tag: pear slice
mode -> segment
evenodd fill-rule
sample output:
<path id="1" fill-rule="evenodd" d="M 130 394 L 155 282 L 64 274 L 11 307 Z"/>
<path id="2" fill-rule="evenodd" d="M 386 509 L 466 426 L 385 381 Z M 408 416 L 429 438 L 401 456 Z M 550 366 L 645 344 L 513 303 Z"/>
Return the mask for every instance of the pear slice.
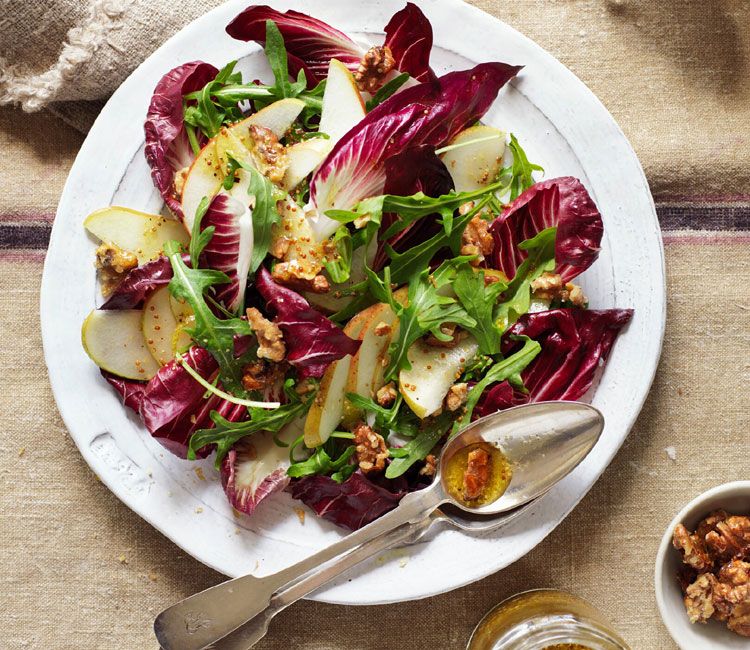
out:
<path id="1" fill-rule="evenodd" d="M 364 118 L 366 112 L 362 96 L 352 74 L 345 65 L 335 59 L 331 59 L 322 104 L 322 108 L 319 131 L 328 135 L 332 146 L 347 132 Z"/>
<path id="2" fill-rule="evenodd" d="M 352 357 L 348 355 L 331 364 L 322 377 L 319 390 L 307 415 L 304 427 L 304 441 L 308 448 L 316 447 L 326 442 L 341 421 L 344 412 L 345 400 L 345 388 Z M 358 338 L 360 332 L 366 321 L 359 313 L 347 325 L 344 329 L 345 333 L 352 338 Z"/>
<path id="3" fill-rule="evenodd" d="M 287 154 L 288 166 L 282 181 L 282 188 L 289 192 L 295 188 L 321 164 L 334 144 L 329 139 L 319 138 L 311 138 L 294 144 L 287 148 Z"/>
<path id="4" fill-rule="evenodd" d="M 175 240 L 186 246 L 189 239 L 179 221 L 118 206 L 112 206 L 92 212 L 84 222 L 85 229 L 101 241 L 114 244 L 123 250 L 131 252 L 137 256 L 139 265 L 156 258 L 161 254 L 165 243 L 170 240 Z"/>
<path id="5" fill-rule="evenodd" d="M 220 134 L 206 144 L 195 159 L 189 169 L 182 189 L 181 202 L 185 228 L 191 232 L 196 212 L 201 201 L 205 196 L 210 200 L 220 190 L 226 171 L 226 151 L 236 149 L 238 143 L 247 149 L 250 125 L 266 127 L 280 138 L 287 132 L 305 106 L 303 101 L 292 98 L 286 98 L 273 103 L 227 129 L 224 135 Z M 244 152 L 234 151 L 235 155 L 239 155 L 245 160 Z"/>
<path id="6" fill-rule="evenodd" d="M 175 353 L 175 337 L 179 323 L 171 308 L 169 288 L 165 286 L 154 291 L 146 300 L 143 307 L 142 326 L 143 336 L 149 351 L 160 365 L 165 365 L 174 359 Z"/>
<path id="7" fill-rule="evenodd" d="M 141 328 L 142 310 L 93 310 L 85 320 L 82 327 L 82 342 L 85 351 L 98 366 L 106 371 L 124 378 L 138 380 L 150 380 L 159 369 L 159 365 L 146 346 Z"/>
<path id="8" fill-rule="evenodd" d="M 502 167 L 504 154 L 506 146 L 506 134 L 501 130 L 485 125 L 478 125 L 462 130 L 447 146 L 461 145 L 444 153 L 441 157 L 453 179 L 456 192 L 471 191 L 479 189 L 493 181 Z"/>
<path id="9" fill-rule="evenodd" d="M 460 341 L 452 349 L 426 345 L 421 339 L 410 347 L 407 356 L 412 368 L 399 372 L 399 389 L 406 403 L 417 416 L 422 419 L 434 413 L 440 409 L 449 389 L 456 381 L 457 376 L 461 374 L 467 363 L 473 360 L 479 349 L 478 343 L 474 337 L 470 336 Z"/>

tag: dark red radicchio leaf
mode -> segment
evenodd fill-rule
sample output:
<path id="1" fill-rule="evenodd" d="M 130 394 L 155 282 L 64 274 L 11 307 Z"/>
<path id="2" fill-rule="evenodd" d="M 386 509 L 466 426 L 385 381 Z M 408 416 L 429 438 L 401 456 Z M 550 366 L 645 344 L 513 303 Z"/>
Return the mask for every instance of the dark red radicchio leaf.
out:
<path id="1" fill-rule="evenodd" d="M 356 530 L 368 524 L 396 507 L 403 496 L 408 492 L 402 488 L 400 483 L 393 482 L 396 493 L 370 480 L 358 470 L 342 483 L 338 483 L 328 476 L 318 475 L 309 476 L 294 482 L 291 487 L 291 493 L 294 498 L 299 500 L 312 509 L 321 517 L 339 526 L 352 530 Z"/>
<path id="2" fill-rule="evenodd" d="M 200 89 L 215 77 L 218 71 L 213 65 L 199 61 L 194 61 L 174 68 L 164 75 L 156 86 L 148 110 L 144 126 L 145 134 L 145 157 L 150 167 L 153 181 L 171 211 L 178 217 L 182 217 L 180 202 L 174 191 L 174 178 L 176 172 L 189 166 L 195 157 L 187 137 L 183 122 L 183 96 Z"/>
<path id="3" fill-rule="evenodd" d="M 428 19 L 414 3 L 408 2 L 405 8 L 394 14 L 385 28 L 386 39 L 384 44 L 390 48 L 395 61 L 395 68 L 401 72 L 408 72 L 411 77 L 420 82 L 435 80 L 435 76 L 429 65 L 433 41 L 432 27 Z"/>
<path id="4" fill-rule="evenodd" d="M 421 191 L 428 196 L 436 197 L 447 193 L 454 189 L 454 184 L 448 169 L 436 154 L 433 145 L 418 145 L 400 152 L 384 161 L 386 177 L 383 193 L 401 196 L 410 196 Z M 387 242 L 395 251 L 402 252 L 435 234 L 441 227 L 436 221 L 433 215 L 428 216 L 413 222 L 386 242 L 379 241 L 373 264 L 373 270 L 380 270 L 388 260 L 385 248 Z M 384 232 L 399 216 L 393 213 L 384 213 L 379 231 Z"/>
<path id="5" fill-rule="evenodd" d="M 364 53 L 363 49 L 342 32 L 317 19 L 293 10 L 289 10 L 283 13 L 264 5 L 253 5 L 244 10 L 230 22 L 226 29 L 227 33 L 233 38 L 244 41 L 252 41 L 265 46 L 266 20 L 273 20 L 281 31 L 288 54 L 289 71 L 295 78 L 300 68 L 305 69 L 309 87 L 314 86 L 327 76 L 329 63 L 332 58 L 339 60 L 353 72 L 357 69 Z"/>
<path id="6" fill-rule="evenodd" d="M 172 267 L 168 258 L 163 255 L 156 259 L 148 262 L 129 271 L 101 307 L 106 310 L 133 309 L 140 306 L 150 293 L 161 287 L 166 286 L 171 280 L 173 276 Z M 189 264 L 189 256 L 184 256 L 185 261 Z"/>
<path id="7" fill-rule="evenodd" d="M 148 383 L 125 380 L 103 372 L 104 377 L 120 394 L 125 405 L 137 411 L 147 429 L 158 442 L 175 455 L 185 458 L 190 437 L 197 430 L 214 426 L 209 416 L 213 409 L 230 421 L 239 421 L 246 416 L 246 408 L 220 398 L 212 393 L 208 400 L 204 398 L 205 390 L 182 366 L 173 361 L 162 367 Z M 209 381 L 213 379 L 218 367 L 212 355 L 203 348 L 192 347 L 185 356 L 185 361 L 203 377 Z M 205 456 L 211 451 L 203 448 L 198 455 Z"/>
<path id="8" fill-rule="evenodd" d="M 525 386 L 529 392 L 525 394 L 515 391 L 505 382 L 494 386 L 483 394 L 474 412 L 478 417 L 522 403 L 556 400 L 578 400 L 591 388 L 599 368 L 604 366 L 614 343 L 622 328 L 632 319 L 633 309 L 586 310 L 580 309 L 557 309 L 523 315 L 503 336 L 502 349 L 504 354 L 510 353 L 520 344 L 510 337 L 517 335 L 523 335 L 540 342 L 541 352 L 521 374 Z"/>
<path id="9" fill-rule="evenodd" d="M 243 302 L 252 253 L 253 241 L 253 227 L 251 214 L 241 202 L 225 193 L 220 193 L 213 198 L 201 222 L 202 229 L 212 226 L 216 229 L 202 254 L 203 264 L 207 268 L 224 272 L 232 281 L 228 284 L 217 287 L 216 300 L 222 302 L 231 310 L 236 310 Z"/>
<path id="10" fill-rule="evenodd" d="M 432 82 L 422 83 L 403 90 L 377 106 L 361 121 L 341 138 L 313 176 L 310 185 L 310 199 L 319 212 L 317 223 L 312 224 L 319 239 L 329 237 L 340 224 L 324 215 L 326 211 L 332 209 L 350 210 L 362 199 L 383 194 L 386 179 L 385 160 L 410 147 L 425 144 L 439 146 L 482 117 L 492 104 L 501 88 L 522 68 L 501 63 L 483 63 L 469 70 L 449 73 Z"/>
<path id="11" fill-rule="evenodd" d="M 586 189 L 577 178 L 570 177 L 560 177 L 537 183 L 523 193 L 491 224 L 490 229 L 494 239 L 494 249 L 491 259 L 491 266 L 505 273 L 511 279 L 527 253 L 518 249 L 518 244 L 545 229 L 553 226 L 557 227 L 555 248 L 556 270 L 564 281 L 570 281 L 584 271 L 597 259 L 603 234 L 603 224 L 601 215 Z"/>
<path id="12" fill-rule="evenodd" d="M 222 462 L 220 470 L 221 482 L 228 500 L 234 509 L 250 516 L 262 500 L 269 496 L 286 488 L 290 481 L 285 467 L 279 467 L 259 480 L 249 465 L 258 463 L 259 452 L 255 448 L 253 440 L 240 440 L 228 453 Z"/>
<path id="13" fill-rule="evenodd" d="M 315 309 L 301 296 L 292 290 L 277 284 L 265 268 L 261 266 L 255 279 L 255 287 L 266 303 L 269 310 L 275 314 L 274 321 L 282 330 L 288 353 L 286 360 L 297 369 L 300 378 L 321 377 L 330 363 L 348 355 L 355 355 L 361 342 L 350 339 L 339 327 Z"/>

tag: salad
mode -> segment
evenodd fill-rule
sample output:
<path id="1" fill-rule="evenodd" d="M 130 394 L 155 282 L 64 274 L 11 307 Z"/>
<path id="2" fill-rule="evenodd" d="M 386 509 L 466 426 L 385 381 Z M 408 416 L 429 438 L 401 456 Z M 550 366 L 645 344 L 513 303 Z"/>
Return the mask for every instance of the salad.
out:
<path id="1" fill-rule="evenodd" d="M 169 70 L 156 86 L 145 120 L 145 156 L 165 206 L 160 216 L 114 206 L 90 214 L 84 226 L 100 243 L 95 255 L 104 301 L 83 323 L 83 346 L 128 407 L 136 412 L 151 435 L 169 451 L 190 461 L 212 455 L 230 504 L 249 516 L 266 497 L 285 489 L 323 518 L 350 530 L 363 526 L 396 506 L 403 494 L 430 484 L 441 445 L 470 421 L 515 405 L 544 400 L 576 400 L 587 394 L 633 310 L 592 310 L 576 278 L 597 259 L 603 232 L 602 217 L 583 184 L 573 177 L 543 179 L 543 168 L 529 161 L 517 137 L 482 122 L 482 118 L 521 67 L 493 61 L 439 76 L 429 67 L 433 33 L 428 19 L 410 2 L 386 24 L 384 44 L 362 45 L 333 27 L 301 13 L 250 5 L 225 28 L 231 37 L 261 44 L 272 74 L 262 80 L 244 79 L 233 61 L 221 69 L 197 60 Z"/>

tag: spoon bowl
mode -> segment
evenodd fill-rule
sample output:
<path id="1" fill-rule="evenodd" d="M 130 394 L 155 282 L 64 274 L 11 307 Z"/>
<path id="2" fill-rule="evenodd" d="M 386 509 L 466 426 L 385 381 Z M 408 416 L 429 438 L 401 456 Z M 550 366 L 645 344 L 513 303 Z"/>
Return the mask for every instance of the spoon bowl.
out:
<path id="1" fill-rule="evenodd" d="M 447 502 L 467 512 L 484 515 L 492 515 L 512 510 L 542 495 L 569 473 L 582 461 L 598 441 L 604 426 L 604 416 L 593 406 L 576 402 L 541 402 L 516 407 L 482 418 L 472 423 L 446 444 L 441 455 L 438 476 Z M 461 449 L 478 443 L 486 443 L 498 449 L 509 462 L 512 474 L 506 490 L 494 501 L 474 507 L 453 498 L 445 484 L 446 466 Z"/>

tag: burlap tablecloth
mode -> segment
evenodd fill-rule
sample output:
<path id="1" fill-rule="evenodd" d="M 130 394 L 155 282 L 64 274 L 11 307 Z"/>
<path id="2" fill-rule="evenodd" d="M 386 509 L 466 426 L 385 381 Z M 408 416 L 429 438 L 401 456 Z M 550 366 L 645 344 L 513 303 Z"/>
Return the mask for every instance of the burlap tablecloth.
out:
<path id="1" fill-rule="evenodd" d="M 383 607 L 343 607 L 304 602 L 279 615 L 261 649 L 427 649 L 462 648 L 479 617 L 499 600 L 524 589 L 549 586 L 570 590 L 597 603 L 635 649 L 674 649 L 659 617 L 653 595 L 653 559 L 660 538 L 671 517 L 688 499 L 714 484 L 749 477 L 750 301 L 747 290 L 750 273 L 750 139 L 750 5 L 743 0 L 688 1 L 592 0 L 498 2 L 481 0 L 476 4 L 516 27 L 559 57 L 592 88 L 620 123 L 641 158 L 656 198 L 664 235 L 668 275 L 669 314 L 663 356 L 649 400 L 626 443 L 602 478 L 566 521 L 533 552 L 504 571 L 465 588 L 432 599 Z M 13 108 L 0 109 L 0 283 L 2 331 L 0 397 L 4 424 L 0 438 L 0 648 L 131 649 L 157 647 L 150 627 L 155 614 L 171 602 L 218 582 L 222 577 L 187 556 L 120 503 L 89 471 L 61 422 L 48 385 L 39 332 L 38 293 L 45 248 L 59 194 L 83 135 L 48 113 L 25 114 Z M 144 31 L 160 25 L 144 52 L 213 3 L 193 1 L 163 17 L 154 9 Z M 91 105 L 57 103 L 53 109 L 80 126 L 91 113 Z M 123 11 L 111 20 L 126 20 L 129 2 L 95 0 L 91 5 Z M 0 34 L 14 18 L 12 9 L 0 16 Z M 4 42 L 0 38 L 0 55 L 13 59 Z M 117 37 L 95 56 L 107 56 Z"/>

